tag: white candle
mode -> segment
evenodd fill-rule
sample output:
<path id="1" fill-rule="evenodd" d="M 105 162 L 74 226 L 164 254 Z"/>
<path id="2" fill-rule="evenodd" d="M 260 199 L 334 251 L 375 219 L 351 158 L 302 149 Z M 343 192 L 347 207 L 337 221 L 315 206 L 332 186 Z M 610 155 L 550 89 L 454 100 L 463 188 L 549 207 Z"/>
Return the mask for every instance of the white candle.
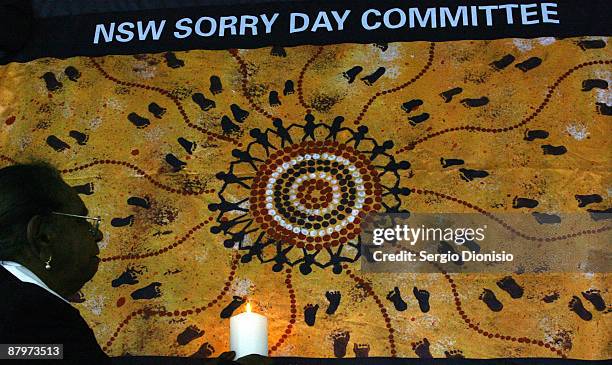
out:
<path id="1" fill-rule="evenodd" d="M 237 315 L 230 318 L 230 350 L 236 352 L 236 359 L 251 354 L 256 354 L 264 356 L 268 356 L 268 326 L 266 316 L 251 312 L 250 302 L 246 304 L 246 312 Z"/>

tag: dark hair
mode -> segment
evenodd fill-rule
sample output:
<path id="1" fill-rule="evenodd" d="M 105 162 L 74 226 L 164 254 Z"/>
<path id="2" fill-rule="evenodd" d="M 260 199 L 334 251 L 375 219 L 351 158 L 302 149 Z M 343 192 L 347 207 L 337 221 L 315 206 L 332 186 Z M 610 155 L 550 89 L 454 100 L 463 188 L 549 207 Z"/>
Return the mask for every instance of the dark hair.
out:
<path id="1" fill-rule="evenodd" d="M 28 164 L 19 164 L 0 169 L 0 260 L 9 260 L 20 251 L 26 241 L 27 224 L 32 217 L 38 214 L 47 214 L 54 210 L 59 210 L 62 205 L 57 196 L 58 188 L 63 181 L 58 170 L 50 164 L 43 162 L 36 162 Z"/>

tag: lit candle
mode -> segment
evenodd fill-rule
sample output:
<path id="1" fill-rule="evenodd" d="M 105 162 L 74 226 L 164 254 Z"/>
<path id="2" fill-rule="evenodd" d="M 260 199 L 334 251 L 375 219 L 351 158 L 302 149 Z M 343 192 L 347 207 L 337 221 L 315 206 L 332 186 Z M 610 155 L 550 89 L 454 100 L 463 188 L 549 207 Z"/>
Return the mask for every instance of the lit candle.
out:
<path id="1" fill-rule="evenodd" d="M 251 305 L 247 301 L 246 308 L 246 312 L 237 315 L 230 318 L 230 350 L 236 352 L 236 359 L 251 354 L 256 354 L 264 356 L 268 356 L 268 326 L 266 316 L 251 312 Z"/>

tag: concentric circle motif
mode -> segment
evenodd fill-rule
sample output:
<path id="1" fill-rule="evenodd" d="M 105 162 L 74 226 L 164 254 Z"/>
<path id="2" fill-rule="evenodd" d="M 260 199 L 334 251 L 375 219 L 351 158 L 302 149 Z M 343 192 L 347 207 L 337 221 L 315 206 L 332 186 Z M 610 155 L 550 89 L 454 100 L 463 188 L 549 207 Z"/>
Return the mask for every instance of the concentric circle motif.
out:
<path id="1" fill-rule="evenodd" d="M 343 272 L 343 265 L 360 259 L 360 224 L 370 212 L 404 212 L 403 200 L 410 190 L 402 185 L 402 171 L 410 168 L 408 161 L 396 161 L 391 150 L 394 145 L 392 141 L 378 141 L 370 135 L 366 126 L 354 128 L 342 126 L 343 117 L 336 117 L 332 123 L 315 122 L 315 117 L 310 114 L 305 117 L 306 124 L 292 123 L 285 127 L 281 120 L 276 120 L 265 130 L 254 128 L 248 132 L 252 139 L 242 143 L 247 147 L 232 149 L 228 170 L 215 174 L 223 183 L 218 192 L 218 201 L 209 204 L 209 209 L 216 214 L 216 225 L 211 225 L 211 233 L 224 236 L 223 243 L 227 249 L 241 250 L 241 262 L 246 263 L 255 259 L 264 264 L 270 264 L 273 271 L 280 272 L 285 268 L 297 266 L 303 275 L 311 273 L 314 268 L 330 269 L 337 274 Z"/>
<path id="2" fill-rule="evenodd" d="M 360 234 L 359 225 L 368 212 L 377 211 L 381 208 L 382 194 L 378 173 L 365 156 L 349 146 L 330 141 L 322 142 L 309 141 L 291 146 L 273 154 L 265 162 L 257 173 L 251 187 L 250 204 L 250 211 L 259 225 L 270 237 L 301 248 L 314 243 L 316 248 L 335 246 L 355 238 Z"/>

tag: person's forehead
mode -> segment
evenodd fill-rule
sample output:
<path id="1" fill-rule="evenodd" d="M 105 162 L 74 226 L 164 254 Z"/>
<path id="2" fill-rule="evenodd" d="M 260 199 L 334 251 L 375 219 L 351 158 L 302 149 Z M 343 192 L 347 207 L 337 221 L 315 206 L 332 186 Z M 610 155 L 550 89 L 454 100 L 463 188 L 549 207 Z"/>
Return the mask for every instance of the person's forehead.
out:
<path id="1" fill-rule="evenodd" d="M 62 183 L 59 193 L 59 198 L 64 208 L 64 209 L 69 210 L 63 213 L 67 213 L 81 215 L 87 215 L 88 213 L 86 206 L 75 190 L 66 183 Z"/>

